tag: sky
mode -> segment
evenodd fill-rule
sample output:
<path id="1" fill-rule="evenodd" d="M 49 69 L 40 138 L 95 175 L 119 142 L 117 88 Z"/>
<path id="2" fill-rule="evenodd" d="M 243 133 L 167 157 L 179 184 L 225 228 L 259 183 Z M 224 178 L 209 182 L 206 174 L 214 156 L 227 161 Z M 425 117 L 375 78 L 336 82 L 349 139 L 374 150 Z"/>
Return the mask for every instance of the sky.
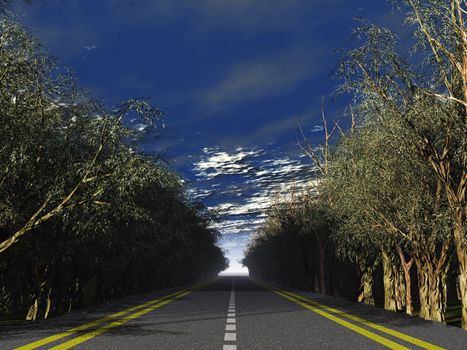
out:
<path id="1" fill-rule="evenodd" d="M 392 27 L 398 25 L 400 14 L 393 13 L 385 0 L 30 0 L 17 0 L 15 10 L 19 19 L 48 49 L 50 54 L 59 58 L 74 71 L 81 85 L 112 106 L 127 98 L 143 97 L 150 98 L 152 103 L 165 112 L 165 129 L 157 129 L 135 122 L 130 125 L 143 131 L 142 146 L 147 153 L 163 154 L 186 182 L 191 198 L 219 211 L 220 219 L 216 226 L 223 236 L 219 243 L 230 260 L 229 273 L 246 272 L 239 261 L 252 235 L 265 218 L 265 212 L 271 203 L 295 190 L 313 187 L 317 170 L 296 144 L 300 136 L 299 123 L 312 145 L 322 143 L 324 134 L 321 122 L 321 107 L 323 99 L 328 118 L 348 125 L 348 97 L 334 95 L 339 82 L 331 75 L 341 56 L 337 49 L 350 46 L 351 31 L 357 24 L 354 18 L 367 18 L 375 23 Z"/>

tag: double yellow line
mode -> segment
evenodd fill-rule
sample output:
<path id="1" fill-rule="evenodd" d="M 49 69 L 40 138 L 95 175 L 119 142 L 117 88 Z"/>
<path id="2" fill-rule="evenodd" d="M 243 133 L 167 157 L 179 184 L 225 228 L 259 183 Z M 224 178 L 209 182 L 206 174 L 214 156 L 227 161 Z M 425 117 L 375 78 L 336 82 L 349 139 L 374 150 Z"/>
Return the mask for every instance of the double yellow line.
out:
<path id="1" fill-rule="evenodd" d="M 410 349 L 402 345 L 358 325 L 360 324 L 412 344 L 428 350 L 443 350 L 443 348 L 405 334 L 366 320 L 360 317 L 352 315 L 337 309 L 319 303 L 313 300 L 296 294 L 291 292 L 269 286 L 255 280 L 256 283 L 282 297 L 318 314 L 370 339 L 390 349 L 403 350 Z M 352 323 L 342 318 L 346 318 L 356 323 Z"/>
<path id="2" fill-rule="evenodd" d="M 205 286 L 206 284 L 198 285 L 172 293 L 163 297 L 157 298 L 147 302 L 119 312 L 112 314 L 67 330 L 63 332 L 59 333 L 16 348 L 13 350 L 31 350 L 51 343 L 61 339 L 107 322 L 107 321 L 116 320 L 101 327 L 85 333 L 54 347 L 49 349 L 62 350 L 68 349 L 97 336 L 111 329 L 119 326 L 172 302 L 185 296 Z"/>

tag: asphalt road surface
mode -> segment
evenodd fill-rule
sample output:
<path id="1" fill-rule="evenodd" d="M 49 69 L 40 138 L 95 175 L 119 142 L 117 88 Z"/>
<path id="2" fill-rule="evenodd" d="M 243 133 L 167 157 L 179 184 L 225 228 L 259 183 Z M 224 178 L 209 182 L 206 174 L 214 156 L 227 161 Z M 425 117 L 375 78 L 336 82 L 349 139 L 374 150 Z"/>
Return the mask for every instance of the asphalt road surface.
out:
<path id="1" fill-rule="evenodd" d="M 461 329 L 385 311 L 364 305 L 316 294 L 278 289 L 241 276 L 219 278 L 207 283 L 178 290 L 168 290 L 125 298 L 96 307 L 74 311 L 64 316 L 33 323 L 0 325 L 0 349 L 167 349 L 171 350 L 184 349 L 222 350 L 247 349 L 411 349 L 467 349 L 467 332 Z"/>

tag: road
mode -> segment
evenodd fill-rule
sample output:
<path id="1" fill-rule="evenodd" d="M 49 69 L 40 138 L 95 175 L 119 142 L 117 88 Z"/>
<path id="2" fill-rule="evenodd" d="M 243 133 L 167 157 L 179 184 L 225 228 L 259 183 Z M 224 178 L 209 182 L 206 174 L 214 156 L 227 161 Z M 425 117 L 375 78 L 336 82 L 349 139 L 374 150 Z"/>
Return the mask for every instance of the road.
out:
<path id="1" fill-rule="evenodd" d="M 179 290 L 168 290 L 133 296 L 96 307 L 74 311 L 66 315 L 41 322 L 12 325 L 0 325 L 0 349 L 123 349 L 198 349 L 209 350 L 262 349 L 412 349 L 467 349 L 467 333 L 461 329 L 385 311 L 380 309 L 331 297 L 306 292 L 288 291 L 262 284 L 247 277 L 235 276 L 225 276 L 207 283 Z"/>

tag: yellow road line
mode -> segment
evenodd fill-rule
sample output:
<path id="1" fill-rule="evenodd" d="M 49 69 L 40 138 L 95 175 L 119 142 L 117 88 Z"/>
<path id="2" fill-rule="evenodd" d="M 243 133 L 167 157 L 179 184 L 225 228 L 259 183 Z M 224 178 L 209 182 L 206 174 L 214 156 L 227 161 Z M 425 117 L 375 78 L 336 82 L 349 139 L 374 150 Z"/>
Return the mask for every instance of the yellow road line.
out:
<path id="1" fill-rule="evenodd" d="M 378 335 L 372 332 L 339 318 L 320 309 L 312 306 L 299 300 L 294 298 L 289 295 L 282 292 L 278 290 L 267 288 L 271 291 L 287 299 L 300 305 L 305 308 L 310 310 L 343 326 L 352 330 L 357 333 L 358 333 L 390 349 L 399 350 L 407 350 L 410 349 L 406 347 L 388 339 Z"/>
<path id="2" fill-rule="evenodd" d="M 189 294 L 198 288 L 193 289 L 177 295 L 170 299 L 161 302 L 125 317 L 92 331 L 77 337 L 57 346 L 49 349 L 52 350 L 63 350 L 68 349 L 82 343 L 95 337 L 111 329 L 122 325 L 143 315 L 161 307 L 186 295 Z"/>
<path id="3" fill-rule="evenodd" d="M 298 299 L 312 304 L 318 306 L 323 309 L 330 311 L 340 316 L 343 316 L 354 321 L 390 335 L 423 348 L 431 350 L 443 350 L 444 348 L 440 347 L 405 334 L 385 327 L 364 319 L 357 316 L 352 315 L 340 310 L 330 307 L 321 304 L 308 298 L 303 297 L 299 295 L 286 291 L 281 291 Z"/>
<path id="4" fill-rule="evenodd" d="M 65 331 L 39 340 L 16 348 L 13 350 L 31 350 L 53 342 L 76 333 L 98 325 L 111 320 L 125 315 L 131 312 L 136 311 L 143 308 L 161 301 L 175 296 L 186 291 L 196 287 L 197 286 L 189 288 L 175 292 L 163 297 L 157 298 L 142 304 L 133 307 L 98 319 L 67 330 Z"/>

